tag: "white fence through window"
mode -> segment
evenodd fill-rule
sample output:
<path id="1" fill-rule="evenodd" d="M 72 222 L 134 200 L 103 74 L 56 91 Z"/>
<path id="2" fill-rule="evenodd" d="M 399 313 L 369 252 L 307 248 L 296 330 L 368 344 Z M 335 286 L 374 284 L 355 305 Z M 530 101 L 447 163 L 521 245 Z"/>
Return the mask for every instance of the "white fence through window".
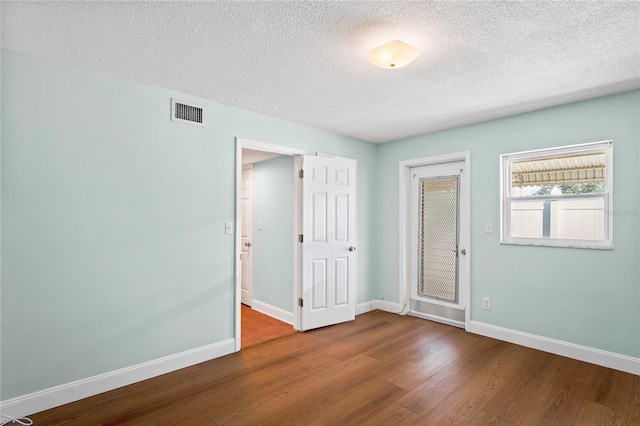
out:
<path id="1" fill-rule="evenodd" d="M 591 240 L 596 240 L 604 238 L 604 199 L 599 197 L 591 197 L 589 198 L 579 198 L 555 200 L 513 200 L 511 204 L 511 235 L 517 237 L 582 239 Z"/>

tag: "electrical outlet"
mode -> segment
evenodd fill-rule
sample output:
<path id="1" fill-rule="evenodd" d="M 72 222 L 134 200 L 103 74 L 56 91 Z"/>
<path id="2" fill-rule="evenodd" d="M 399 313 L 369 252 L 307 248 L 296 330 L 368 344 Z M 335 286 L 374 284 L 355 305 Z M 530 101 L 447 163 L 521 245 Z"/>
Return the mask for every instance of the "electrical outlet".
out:
<path id="1" fill-rule="evenodd" d="M 492 223 L 491 222 L 487 222 L 485 225 L 485 233 L 491 234 L 492 233 L 493 233 Z"/>
<path id="2" fill-rule="evenodd" d="M 483 309 L 486 310 L 491 310 L 491 299 L 489 298 L 483 298 Z"/>
<path id="3" fill-rule="evenodd" d="M 233 231 L 232 230 L 232 222 L 227 221 L 226 223 L 225 221 L 225 232 L 224 230 L 225 235 L 232 235 Z"/>

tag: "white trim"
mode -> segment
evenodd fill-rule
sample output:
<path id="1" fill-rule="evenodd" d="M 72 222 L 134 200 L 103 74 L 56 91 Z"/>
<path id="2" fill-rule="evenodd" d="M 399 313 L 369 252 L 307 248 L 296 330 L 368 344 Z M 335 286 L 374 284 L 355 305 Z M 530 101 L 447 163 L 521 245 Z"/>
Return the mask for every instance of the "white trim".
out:
<path id="1" fill-rule="evenodd" d="M 277 153 L 285 155 L 303 155 L 307 152 L 305 150 L 291 147 L 285 146 L 262 142 L 240 137 L 236 137 L 236 143 L 241 145 L 241 148 L 250 149 L 260 151 L 270 152 Z"/>
<path id="2" fill-rule="evenodd" d="M 563 239 L 557 238 L 562 242 L 556 243 L 547 239 L 541 238 L 517 237 L 510 237 L 499 243 L 503 245 L 524 246 L 547 247 L 584 249 L 601 250 L 613 250 L 614 248 L 613 244 L 609 242 L 603 244 L 599 244 L 593 240 L 579 240 Z"/>
<path id="3" fill-rule="evenodd" d="M 359 315 L 372 311 L 372 301 L 368 301 L 366 302 L 360 303 L 356 305 L 356 316 Z"/>
<path id="4" fill-rule="evenodd" d="M 465 329 L 466 327 L 464 322 L 457 321 L 435 315 L 422 313 L 423 312 L 412 311 L 408 311 L 408 315 L 440 323 L 460 328 Z"/>
<path id="5" fill-rule="evenodd" d="M 406 305 L 379 299 L 375 299 L 371 301 L 371 306 L 372 310 L 380 310 L 396 314 L 402 314 L 406 313 Z"/>
<path id="6" fill-rule="evenodd" d="M 301 265 L 301 244 L 298 239 L 298 235 L 302 233 L 302 185 L 299 177 L 299 173 L 302 168 L 302 159 L 304 154 L 296 154 L 294 157 L 294 168 L 293 172 L 294 186 L 294 212 L 293 225 L 294 229 L 292 243 L 294 248 L 293 253 L 293 272 L 294 276 L 293 287 L 293 302 L 294 310 L 293 325 L 295 330 L 301 330 L 302 324 L 302 308 L 298 302 L 301 295 L 302 278 Z"/>
<path id="7" fill-rule="evenodd" d="M 65 384 L 0 402 L 0 411 L 4 414 L 16 418 L 29 415 L 125 386 L 229 354 L 234 352 L 235 343 L 233 338 L 219 342 L 139 364 Z"/>
<path id="8" fill-rule="evenodd" d="M 357 161 L 357 159 L 349 157 L 340 156 L 326 153 L 320 152 L 316 152 L 316 156 L 318 157 L 331 158 L 342 159 L 346 160 Z"/>
<path id="9" fill-rule="evenodd" d="M 506 156 L 514 160 L 535 159 L 545 158 L 551 156 L 564 156 L 570 154 L 574 154 L 576 151 L 582 153 L 601 152 L 604 146 L 605 149 L 613 145 L 613 140 L 604 140 L 602 141 L 590 142 L 586 143 L 569 145 L 565 146 L 538 149 L 513 153 L 502 154 L 501 157 Z"/>
<path id="10" fill-rule="evenodd" d="M 290 312 L 280 308 L 254 299 L 253 303 L 251 308 L 257 311 L 281 321 L 289 324 L 293 325 L 294 320 L 294 316 L 293 312 Z"/>
<path id="11" fill-rule="evenodd" d="M 476 321 L 471 321 L 467 328 L 467 331 L 477 334 L 536 349 L 618 370 L 637 375 L 640 375 L 640 358 L 636 358 L 567 342 L 536 335 L 492 325 Z"/>
<path id="12" fill-rule="evenodd" d="M 300 246 L 297 242 L 297 236 L 299 232 L 300 188 L 297 172 L 300 168 L 300 160 L 299 156 L 305 154 L 305 150 L 256 141 L 244 138 L 236 137 L 236 144 L 235 189 L 235 247 L 234 254 L 236 295 L 234 304 L 235 308 L 235 351 L 239 351 L 241 347 L 241 272 L 240 258 L 241 248 L 241 198 L 242 176 L 242 152 L 243 148 L 289 155 L 294 157 L 294 168 L 293 172 L 294 186 L 294 201 L 293 248 L 293 280 L 294 284 L 293 299 L 294 303 L 293 324 L 295 330 L 300 330 L 298 300 L 300 276 L 299 270 L 300 256 Z"/>
<path id="13" fill-rule="evenodd" d="M 400 305 L 404 305 L 401 314 L 406 314 L 410 305 L 408 292 L 409 278 L 409 228 L 410 224 L 407 194 L 410 180 L 410 168 L 415 167 L 461 161 L 465 162 L 464 176 L 461 180 L 461 192 L 467 194 L 469 201 L 471 197 L 470 187 L 471 173 L 471 155 L 469 150 L 463 152 L 399 161 L 399 296 Z M 469 325 L 471 308 L 470 301 L 470 275 L 471 271 L 470 264 L 471 253 L 470 210 L 471 203 L 467 202 L 465 208 L 460 210 L 460 216 L 461 223 L 466 223 L 466 248 L 467 254 L 460 258 L 468 272 L 467 277 L 460 282 L 460 304 L 465 307 L 465 324 Z"/>

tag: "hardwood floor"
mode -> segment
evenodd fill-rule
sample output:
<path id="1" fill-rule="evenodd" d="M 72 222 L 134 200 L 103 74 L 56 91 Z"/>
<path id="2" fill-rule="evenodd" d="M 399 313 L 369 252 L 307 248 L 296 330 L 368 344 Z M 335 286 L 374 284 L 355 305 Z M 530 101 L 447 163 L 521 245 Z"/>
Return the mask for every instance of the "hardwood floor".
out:
<path id="1" fill-rule="evenodd" d="M 459 329 L 415 318 L 375 311 L 357 317 L 355 321 L 286 337 L 236 353 L 31 416 L 36 425 L 423 425 L 449 424 L 490 425 L 640 425 L 640 376 L 625 373 L 471 334 Z"/>
<path id="2" fill-rule="evenodd" d="M 261 313 L 243 304 L 241 306 L 241 348 L 245 349 L 252 346 L 293 334 L 297 333 L 293 326 Z"/>

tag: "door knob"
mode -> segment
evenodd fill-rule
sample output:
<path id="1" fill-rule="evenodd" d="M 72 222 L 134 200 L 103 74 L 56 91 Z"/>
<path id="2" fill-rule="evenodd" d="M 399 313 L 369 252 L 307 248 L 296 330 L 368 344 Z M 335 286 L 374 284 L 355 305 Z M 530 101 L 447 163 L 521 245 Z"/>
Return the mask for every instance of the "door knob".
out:
<path id="1" fill-rule="evenodd" d="M 354 252 L 352 251 L 356 251 L 356 247 L 352 246 L 350 248 L 349 246 L 349 251 Z"/>
<path id="2" fill-rule="evenodd" d="M 251 243 L 250 242 L 246 242 L 243 244 L 247 247 L 250 247 L 251 245 Z"/>
<path id="3" fill-rule="evenodd" d="M 463 249 L 460 251 L 462 255 L 466 255 L 466 249 Z"/>

